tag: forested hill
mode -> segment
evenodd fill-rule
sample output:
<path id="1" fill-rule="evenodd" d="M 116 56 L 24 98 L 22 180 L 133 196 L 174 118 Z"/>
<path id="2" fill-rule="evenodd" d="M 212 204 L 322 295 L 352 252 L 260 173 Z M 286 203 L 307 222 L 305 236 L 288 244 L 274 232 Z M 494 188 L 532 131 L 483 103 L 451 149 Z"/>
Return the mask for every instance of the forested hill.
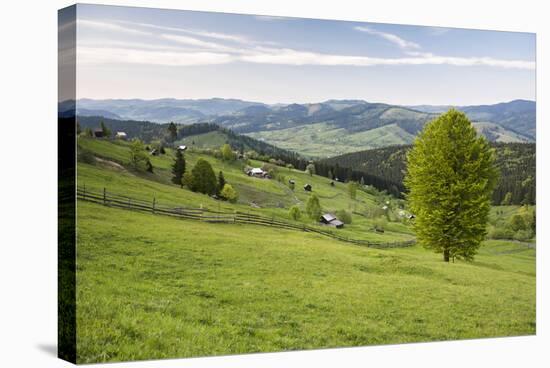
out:
<path id="1" fill-rule="evenodd" d="M 412 146 L 394 146 L 383 148 L 350 153 L 320 161 L 316 166 L 321 175 L 327 176 L 330 174 L 338 176 L 339 180 L 360 180 L 362 173 L 376 177 L 384 188 L 392 192 L 404 190 L 403 179 L 406 167 L 405 160 L 407 152 Z M 497 164 L 500 171 L 500 178 L 493 196 L 493 204 L 499 204 L 504 203 L 508 192 L 511 204 L 535 204 L 536 182 L 536 145 L 532 143 L 491 143 L 496 150 Z"/>
<path id="2" fill-rule="evenodd" d="M 195 136 L 211 132 L 219 132 L 223 137 L 224 143 L 230 144 L 233 149 L 238 150 L 242 152 L 252 150 L 262 155 L 281 160 L 292 165 L 298 169 L 305 169 L 308 161 L 296 153 L 247 136 L 237 134 L 230 130 L 211 123 L 196 123 L 189 125 L 177 124 L 178 133 L 177 140 L 181 140 L 187 137 Z M 159 124 L 147 121 L 123 120 L 113 119 L 96 116 L 79 116 L 77 120 L 81 130 L 90 129 L 99 129 L 102 121 L 114 134 L 119 131 L 127 134 L 128 139 L 138 138 L 147 143 L 154 141 L 166 141 L 169 124 Z"/>

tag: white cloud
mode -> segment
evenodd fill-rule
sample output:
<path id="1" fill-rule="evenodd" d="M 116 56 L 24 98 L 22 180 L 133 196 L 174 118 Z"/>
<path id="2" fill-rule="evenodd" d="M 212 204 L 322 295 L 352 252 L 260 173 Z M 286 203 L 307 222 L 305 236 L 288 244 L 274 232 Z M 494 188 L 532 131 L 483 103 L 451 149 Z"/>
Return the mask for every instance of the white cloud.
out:
<path id="1" fill-rule="evenodd" d="M 241 56 L 240 60 L 257 63 L 296 65 L 356 66 L 399 65 L 442 65 L 465 66 L 484 66 L 523 69 L 535 69 L 535 63 L 533 62 L 518 60 L 503 60 L 486 57 L 449 57 L 439 56 L 428 53 L 420 53 L 421 57 L 389 58 L 379 58 L 364 56 L 334 55 L 288 49 L 270 49 L 262 48 L 255 52 Z"/>
<path id="2" fill-rule="evenodd" d="M 269 22 L 274 21 L 283 21 L 290 20 L 293 18 L 278 16 L 259 15 L 258 15 L 254 17 L 256 18 L 254 19 L 261 21 L 265 21 Z"/>
<path id="3" fill-rule="evenodd" d="M 138 64 L 168 66 L 189 66 L 204 65 L 223 64 L 228 63 L 234 60 L 233 56 L 228 54 L 208 52 L 184 52 L 160 51 L 129 49 L 106 47 L 79 47 L 77 55 L 77 62 L 84 65 L 103 64 Z"/>
<path id="4" fill-rule="evenodd" d="M 242 43 L 247 43 L 252 42 L 248 38 L 240 35 L 229 34 L 199 30 L 164 26 L 147 23 L 139 23 L 124 21 L 119 21 L 119 23 L 129 25 L 135 27 L 143 27 L 158 30 L 172 32 L 184 33 L 191 34 L 197 36 L 211 38 L 226 41 L 230 41 Z"/>
<path id="5" fill-rule="evenodd" d="M 355 30 L 378 36 L 383 38 L 393 43 L 402 49 L 406 50 L 413 49 L 420 49 L 420 45 L 416 43 L 408 41 L 394 34 L 378 31 L 365 26 L 357 26 L 353 28 L 356 29 Z"/>
<path id="6" fill-rule="evenodd" d="M 78 19 L 77 24 L 78 26 L 82 26 L 96 29 L 102 31 L 108 31 L 118 33 L 123 33 L 137 35 L 150 35 L 150 32 L 143 31 L 132 28 L 125 27 L 115 23 L 106 22 L 84 19 Z"/>
<path id="7" fill-rule="evenodd" d="M 383 58 L 360 55 L 349 55 L 331 54 L 271 46 L 269 43 L 258 44 L 242 36 L 198 30 L 191 30 L 140 23 L 120 22 L 112 23 L 83 19 L 77 24 L 113 33 L 107 37 L 90 40 L 79 40 L 78 56 L 80 62 L 87 64 L 122 63 L 181 66 L 223 64 L 237 61 L 260 64 L 303 65 L 348 66 L 358 66 L 365 67 L 381 65 L 442 65 L 465 66 L 481 66 L 535 70 L 535 62 L 518 60 L 504 60 L 487 57 L 449 57 L 436 55 L 428 52 L 419 51 L 420 45 L 403 39 L 393 34 L 382 32 L 363 26 L 354 27 L 356 30 L 379 36 L 395 44 L 405 52 L 406 56 L 398 58 Z M 156 42 L 130 42 L 116 38 L 117 33 L 137 35 L 145 35 L 156 38 Z M 161 30 L 165 33 L 147 32 L 137 28 L 141 26 Z M 238 47 L 229 45 L 225 42 L 239 42 Z M 217 39 L 219 42 L 208 41 L 201 38 Z M 194 37 L 180 33 L 192 34 Z"/>
<path id="8" fill-rule="evenodd" d="M 159 36 L 167 40 L 168 40 L 187 45 L 199 47 L 207 49 L 215 50 L 219 50 L 230 51 L 234 49 L 217 43 L 205 41 L 195 38 L 187 36 L 168 34 L 162 34 Z"/>

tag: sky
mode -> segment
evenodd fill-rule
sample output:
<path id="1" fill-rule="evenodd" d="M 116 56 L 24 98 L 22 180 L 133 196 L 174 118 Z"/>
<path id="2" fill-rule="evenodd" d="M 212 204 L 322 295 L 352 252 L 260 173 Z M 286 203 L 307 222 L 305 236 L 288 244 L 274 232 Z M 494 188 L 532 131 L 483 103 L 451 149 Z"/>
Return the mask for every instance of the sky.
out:
<path id="1" fill-rule="evenodd" d="M 233 98 L 270 103 L 297 103 L 318 102 L 330 99 L 356 99 L 405 105 L 428 104 L 472 105 L 502 102 L 518 99 L 535 100 L 536 64 L 535 34 L 465 29 L 263 16 L 79 4 L 76 13 L 76 52 L 77 98 L 113 98 Z M 71 28 L 60 23 L 60 41 L 64 30 Z"/>

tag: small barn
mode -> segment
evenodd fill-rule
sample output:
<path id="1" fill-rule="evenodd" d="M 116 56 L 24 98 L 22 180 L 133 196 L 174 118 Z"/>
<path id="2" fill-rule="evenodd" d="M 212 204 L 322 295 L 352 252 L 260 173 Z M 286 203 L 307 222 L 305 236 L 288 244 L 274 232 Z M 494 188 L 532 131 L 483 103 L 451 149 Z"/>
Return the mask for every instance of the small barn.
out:
<path id="1" fill-rule="evenodd" d="M 124 132 L 117 132 L 115 136 L 115 138 L 125 140 L 127 139 L 127 134 Z"/>
<path id="2" fill-rule="evenodd" d="M 345 224 L 341 221 L 337 219 L 337 217 L 332 214 L 328 213 L 327 213 L 323 215 L 322 214 L 320 221 L 321 223 L 325 225 L 330 226 L 337 228 L 343 228 Z"/>
<path id="3" fill-rule="evenodd" d="M 304 188 L 305 191 L 311 192 L 312 190 L 312 185 L 308 183 L 309 184 L 305 184 L 303 188 Z"/>
<path id="4" fill-rule="evenodd" d="M 290 183 L 288 184 L 294 185 L 295 184 L 295 180 L 291 179 L 290 178 L 288 182 Z"/>
<path id="5" fill-rule="evenodd" d="M 104 136 L 103 130 L 101 129 L 95 129 L 93 132 L 95 138 L 103 138 Z"/>

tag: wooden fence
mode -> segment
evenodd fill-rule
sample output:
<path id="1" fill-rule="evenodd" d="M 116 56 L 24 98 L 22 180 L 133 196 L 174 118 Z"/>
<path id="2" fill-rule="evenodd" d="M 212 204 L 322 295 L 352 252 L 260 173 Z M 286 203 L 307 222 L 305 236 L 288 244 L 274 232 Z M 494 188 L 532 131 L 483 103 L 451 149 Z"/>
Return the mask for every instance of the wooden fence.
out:
<path id="1" fill-rule="evenodd" d="M 145 200 L 108 192 L 106 188 L 99 190 L 91 189 L 85 186 L 79 186 L 77 189 L 77 198 L 82 200 L 100 204 L 107 206 L 150 213 L 155 214 L 202 221 L 212 223 L 233 223 L 248 224 L 315 233 L 322 235 L 341 241 L 374 248 L 388 248 L 407 247 L 414 244 L 415 240 L 392 242 L 380 242 L 357 239 L 350 238 L 336 233 L 330 230 L 303 224 L 294 223 L 271 217 L 239 211 L 230 212 L 218 211 L 205 208 L 193 208 L 175 205 L 169 206 L 159 203 L 154 196 L 152 200 Z"/>

